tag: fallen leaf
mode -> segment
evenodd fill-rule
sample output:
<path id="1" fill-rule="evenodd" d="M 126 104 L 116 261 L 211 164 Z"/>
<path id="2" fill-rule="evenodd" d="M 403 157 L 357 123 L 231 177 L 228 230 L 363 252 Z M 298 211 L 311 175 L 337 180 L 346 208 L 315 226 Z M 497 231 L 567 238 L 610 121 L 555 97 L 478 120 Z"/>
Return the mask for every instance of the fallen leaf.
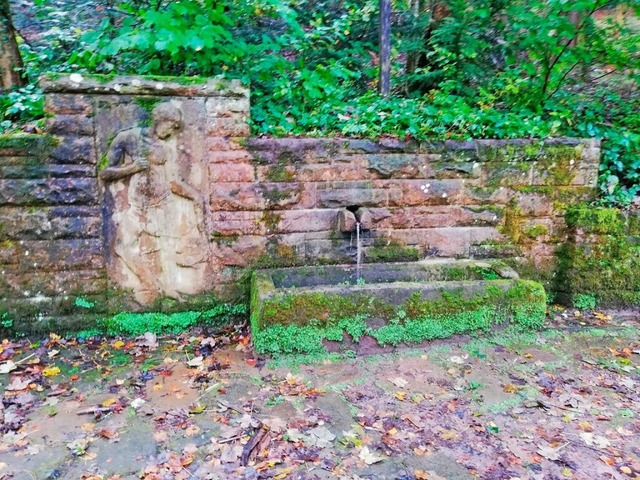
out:
<path id="1" fill-rule="evenodd" d="M 42 374 L 46 377 L 48 377 L 57 376 L 61 371 L 59 367 L 53 366 L 54 367 L 50 367 L 43 369 Z"/>
<path id="2" fill-rule="evenodd" d="M 406 380 L 400 377 L 395 377 L 397 378 L 390 379 L 389 381 L 396 386 L 400 388 L 404 388 L 409 382 Z"/>
<path id="3" fill-rule="evenodd" d="M 359 458 L 365 462 L 365 464 L 369 465 L 381 462 L 384 458 L 372 452 L 366 446 L 362 448 L 359 454 Z"/>
<path id="4" fill-rule="evenodd" d="M 203 366 L 203 360 L 204 360 L 202 356 L 197 356 L 187 362 L 187 366 L 188 366 L 192 368 L 196 368 L 202 366 Z"/>
<path id="5" fill-rule="evenodd" d="M 10 391 L 20 391 L 25 389 L 28 388 L 31 383 L 30 379 L 23 379 L 16 377 L 10 384 L 5 387 L 5 390 Z"/>
<path id="6" fill-rule="evenodd" d="M 12 361 L 10 360 L 0 365 L 0 374 L 6 374 L 16 369 L 17 365 Z"/>

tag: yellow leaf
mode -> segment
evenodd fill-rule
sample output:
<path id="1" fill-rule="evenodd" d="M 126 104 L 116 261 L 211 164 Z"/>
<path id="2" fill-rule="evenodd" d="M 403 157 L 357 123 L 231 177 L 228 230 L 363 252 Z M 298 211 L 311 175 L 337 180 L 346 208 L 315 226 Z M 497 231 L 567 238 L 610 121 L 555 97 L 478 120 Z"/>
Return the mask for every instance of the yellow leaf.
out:
<path id="1" fill-rule="evenodd" d="M 190 406 L 189 411 L 189 413 L 195 414 L 199 414 L 203 412 L 206 408 L 206 406 L 201 404 L 198 404 Z"/>
<path id="2" fill-rule="evenodd" d="M 104 407 L 109 407 L 115 403 L 117 401 L 115 397 L 112 397 L 103 401 L 101 405 Z"/>
<path id="3" fill-rule="evenodd" d="M 54 367 L 50 367 L 43 369 L 42 374 L 46 377 L 50 377 L 58 375 L 61 371 L 60 368 L 53 366 Z"/>
<path id="4" fill-rule="evenodd" d="M 121 340 L 119 340 L 115 342 L 114 341 L 113 348 L 117 349 L 121 349 L 125 344 L 125 342 Z"/>
<path id="5" fill-rule="evenodd" d="M 449 440 L 456 439 L 458 436 L 458 432 L 454 429 L 449 430 L 445 429 L 440 432 L 441 439 L 445 440 Z"/>
<path id="6" fill-rule="evenodd" d="M 396 398 L 401 401 L 404 401 L 406 397 L 406 392 L 404 392 L 398 391 L 400 392 L 396 392 L 395 395 Z"/>
<path id="7" fill-rule="evenodd" d="M 573 476 L 573 474 L 571 470 L 567 467 L 564 467 L 562 471 L 562 475 L 568 478 L 572 478 Z"/>

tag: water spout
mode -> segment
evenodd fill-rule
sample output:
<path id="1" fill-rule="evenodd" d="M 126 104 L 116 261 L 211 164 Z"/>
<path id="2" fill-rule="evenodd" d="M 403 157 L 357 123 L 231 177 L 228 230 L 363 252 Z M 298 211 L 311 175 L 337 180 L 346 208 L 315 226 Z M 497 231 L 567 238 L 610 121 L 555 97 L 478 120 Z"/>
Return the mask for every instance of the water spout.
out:
<path id="1" fill-rule="evenodd" d="M 361 237 L 361 226 L 360 222 L 356 222 L 356 246 L 357 250 L 356 259 L 356 266 L 357 282 L 359 282 L 361 277 L 361 252 L 362 248 Z"/>

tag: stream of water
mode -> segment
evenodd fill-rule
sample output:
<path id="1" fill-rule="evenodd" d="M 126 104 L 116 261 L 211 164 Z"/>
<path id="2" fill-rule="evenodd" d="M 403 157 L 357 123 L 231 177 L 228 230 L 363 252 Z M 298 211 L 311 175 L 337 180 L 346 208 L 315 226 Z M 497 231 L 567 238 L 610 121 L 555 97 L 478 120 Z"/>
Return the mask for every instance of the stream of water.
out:
<path id="1" fill-rule="evenodd" d="M 361 241 L 361 234 L 360 225 L 358 221 L 356 224 L 356 246 L 357 250 L 356 259 L 356 266 L 357 282 L 359 282 L 361 275 L 361 252 L 362 248 Z"/>

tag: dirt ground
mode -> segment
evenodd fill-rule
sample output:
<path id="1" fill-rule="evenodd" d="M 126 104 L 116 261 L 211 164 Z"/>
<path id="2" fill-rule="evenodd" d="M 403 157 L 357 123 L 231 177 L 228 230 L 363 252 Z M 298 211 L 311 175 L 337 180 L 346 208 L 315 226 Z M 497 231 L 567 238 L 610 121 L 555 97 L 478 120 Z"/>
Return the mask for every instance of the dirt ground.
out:
<path id="1" fill-rule="evenodd" d="M 402 349 L 389 354 L 340 359 L 316 358 L 309 365 L 296 358 L 268 360 L 254 357 L 245 327 L 231 327 L 219 333 L 196 330 L 183 335 L 160 337 L 150 334 L 134 339 L 109 338 L 71 339 L 53 335 L 37 343 L 35 339 L 5 340 L 0 346 L 0 479 L 354 479 L 627 479 L 640 477 L 640 314 L 580 314 L 556 311 L 547 330 L 532 335 L 507 330 L 488 337 L 459 337 L 417 349 Z"/>

